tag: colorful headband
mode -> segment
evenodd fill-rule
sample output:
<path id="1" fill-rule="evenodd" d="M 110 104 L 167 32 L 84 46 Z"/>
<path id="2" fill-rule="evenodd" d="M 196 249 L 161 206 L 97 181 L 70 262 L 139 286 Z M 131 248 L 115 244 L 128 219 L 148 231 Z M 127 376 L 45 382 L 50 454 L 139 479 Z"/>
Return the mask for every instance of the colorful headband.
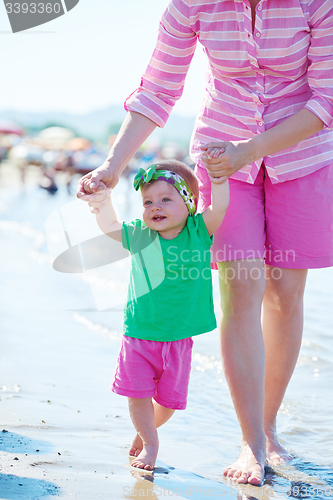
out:
<path id="1" fill-rule="evenodd" d="M 148 183 L 152 180 L 160 180 L 165 181 L 172 185 L 179 193 L 183 199 L 189 211 L 190 215 L 194 215 L 196 208 L 195 202 L 195 198 L 194 194 L 190 192 L 187 184 L 183 178 L 174 172 L 167 170 L 156 170 L 157 164 L 152 164 L 146 170 L 141 167 L 134 179 L 134 187 L 137 192 L 144 183 Z"/>

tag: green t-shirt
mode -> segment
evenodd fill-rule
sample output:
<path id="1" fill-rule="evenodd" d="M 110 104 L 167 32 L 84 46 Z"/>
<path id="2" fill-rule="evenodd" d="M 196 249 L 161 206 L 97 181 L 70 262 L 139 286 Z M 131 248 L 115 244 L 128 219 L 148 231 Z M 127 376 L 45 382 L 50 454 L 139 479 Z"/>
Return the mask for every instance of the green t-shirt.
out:
<path id="1" fill-rule="evenodd" d="M 131 268 L 128 298 L 124 313 L 124 335 L 136 338 L 157 341 L 174 341 L 211 331 L 216 328 L 216 321 L 213 304 L 210 248 L 212 244 L 212 238 L 208 233 L 201 214 L 189 216 L 186 226 L 176 238 L 169 240 L 161 238 L 157 231 L 149 229 L 142 220 L 136 219 L 129 223 L 123 222 L 122 239 L 123 246 L 131 252 Z"/>

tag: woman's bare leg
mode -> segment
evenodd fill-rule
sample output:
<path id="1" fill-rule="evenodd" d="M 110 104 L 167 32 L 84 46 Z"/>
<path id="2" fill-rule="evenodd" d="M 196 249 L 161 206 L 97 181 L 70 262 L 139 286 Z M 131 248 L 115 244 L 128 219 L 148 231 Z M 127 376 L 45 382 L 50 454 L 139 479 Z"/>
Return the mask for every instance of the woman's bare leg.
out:
<path id="1" fill-rule="evenodd" d="M 154 400 L 152 400 L 154 413 L 155 425 L 156 429 L 168 421 L 174 413 L 175 411 L 174 409 L 170 409 L 160 405 Z M 130 456 L 138 456 L 143 448 L 143 442 L 138 431 L 132 443 L 129 453 Z"/>
<path id="2" fill-rule="evenodd" d="M 221 295 L 221 302 L 223 315 L 221 322 L 221 353 L 225 374 L 242 432 L 242 443 L 241 454 L 238 460 L 224 471 L 225 475 L 236 480 L 240 483 L 248 482 L 255 485 L 261 484 L 264 477 L 264 472 L 266 440 L 264 432 L 264 394 L 265 356 L 261 325 L 261 306 L 265 290 L 265 280 L 264 265 L 262 259 L 252 261 L 237 261 L 218 263 Z"/>
<path id="3" fill-rule="evenodd" d="M 265 418 L 264 422 L 267 441 L 267 460 L 271 465 L 275 465 L 293 457 L 279 444 L 276 432 L 276 416 L 296 364 L 301 344 L 303 325 L 303 298 L 307 274 L 307 270 L 299 269 L 283 269 L 266 266 L 266 276 L 267 280 L 265 296 L 263 302 L 263 334 L 265 346 L 266 358 L 265 391 Z"/>

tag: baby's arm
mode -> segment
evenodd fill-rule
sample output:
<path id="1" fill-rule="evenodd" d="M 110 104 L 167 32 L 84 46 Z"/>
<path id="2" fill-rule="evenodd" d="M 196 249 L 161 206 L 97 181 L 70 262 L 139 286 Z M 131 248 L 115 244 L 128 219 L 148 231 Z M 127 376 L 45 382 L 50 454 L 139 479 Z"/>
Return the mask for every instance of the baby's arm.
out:
<path id="1" fill-rule="evenodd" d="M 121 232 L 122 226 L 121 222 L 117 220 L 117 216 L 113 207 L 111 199 L 110 190 L 100 181 L 99 189 L 94 192 L 90 192 L 88 202 L 92 212 L 96 214 L 96 220 L 100 228 L 105 234 L 118 241 L 122 242 L 121 236 Z M 96 209 L 98 209 L 98 213 L 96 213 Z"/>
<path id="2" fill-rule="evenodd" d="M 203 218 L 208 232 L 210 236 L 216 231 L 221 224 L 224 218 L 227 209 L 229 204 L 230 195 L 229 188 L 229 183 L 227 179 L 222 182 L 220 182 L 219 178 L 214 178 L 210 177 L 211 183 L 211 204 L 203 213 Z"/>

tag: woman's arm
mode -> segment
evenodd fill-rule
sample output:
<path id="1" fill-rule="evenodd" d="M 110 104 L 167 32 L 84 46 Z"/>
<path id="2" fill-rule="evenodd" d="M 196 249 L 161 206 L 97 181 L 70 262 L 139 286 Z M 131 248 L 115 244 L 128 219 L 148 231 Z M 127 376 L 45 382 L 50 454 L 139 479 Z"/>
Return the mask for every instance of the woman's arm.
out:
<path id="1" fill-rule="evenodd" d="M 270 155 L 287 148 L 295 145 L 315 134 L 324 128 L 324 124 L 317 116 L 307 109 L 304 108 L 293 115 L 269 130 L 254 137 L 251 141 L 250 147 L 252 151 L 251 154 L 257 159 L 265 156 Z"/>
<path id="2" fill-rule="evenodd" d="M 148 118 L 138 113 L 129 111 L 127 115 L 105 162 L 95 170 L 89 173 L 80 179 L 77 193 L 77 197 L 89 202 L 89 189 L 92 193 L 97 190 L 101 180 L 108 188 L 113 188 L 118 182 L 121 173 L 143 143 L 155 129 L 157 125 Z"/>
<path id="3" fill-rule="evenodd" d="M 264 132 L 244 141 L 218 142 L 211 142 L 201 148 L 205 151 L 202 156 L 208 171 L 212 177 L 221 177 L 225 180 L 239 170 L 259 159 L 295 145 L 322 130 L 324 126 L 324 122 L 308 109 L 304 108 L 279 124 Z M 212 149 L 225 147 L 225 152 L 217 157 L 210 158 L 209 154 Z"/>

